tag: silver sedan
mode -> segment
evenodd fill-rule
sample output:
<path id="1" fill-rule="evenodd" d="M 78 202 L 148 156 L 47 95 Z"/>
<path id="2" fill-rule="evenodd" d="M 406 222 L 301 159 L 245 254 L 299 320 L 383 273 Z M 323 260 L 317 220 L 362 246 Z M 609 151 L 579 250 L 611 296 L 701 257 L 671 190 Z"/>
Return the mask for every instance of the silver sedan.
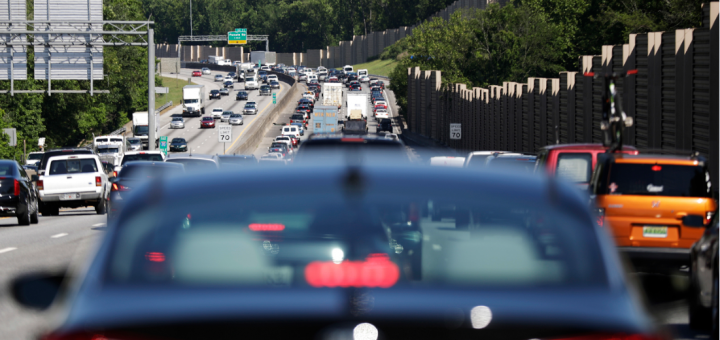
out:
<path id="1" fill-rule="evenodd" d="M 215 74 L 214 81 L 216 82 L 225 80 L 224 79 L 224 77 L 222 75 L 218 74 L 216 76 Z"/>
<path id="2" fill-rule="evenodd" d="M 183 118 L 179 117 L 174 117 L 171 122 L 170 124 L 170 128 L 176 129 L 177 128 L 184 129 L 184 127 L 185 127 Z"/>
<path id="3" fill-rule="evenodd" d="M 230 114 L 229 123 L 231 125 L 243 125 L 243 116 L 240 114 L 232 114 L 231 116 Z"/>

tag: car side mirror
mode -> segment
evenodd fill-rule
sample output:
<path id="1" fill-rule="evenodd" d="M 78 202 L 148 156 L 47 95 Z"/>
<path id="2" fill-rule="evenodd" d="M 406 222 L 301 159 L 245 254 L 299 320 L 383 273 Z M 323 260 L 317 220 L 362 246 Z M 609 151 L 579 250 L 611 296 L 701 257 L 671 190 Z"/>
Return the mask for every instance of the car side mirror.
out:
<path id="1" fill-rule="evenodd" d="M 705 219 L 703 216 L 699 215 L 687 215 L 682 217 L 682 223 L 687 226 L 692 227 L 704 227 L 705 225 Z"/>
<path id="2" fill-rule="evenodd" d="M 59 295 L 66 280 L 66 274 L 64 272 L 55 274 L 47 273 L 41 273 L 31 274 L 19 277 L 12 281 L 11 286 L 11 293 L 16 302 L 24 307 L 33 309 L 42 310 L 48 309 Z"/>
<path id="3" fill-rule="evenodd" d="M 37 175 L 32 175 L 31 177 L 31 181 L 35 182 L 39 180 L 39 176 Z"/>

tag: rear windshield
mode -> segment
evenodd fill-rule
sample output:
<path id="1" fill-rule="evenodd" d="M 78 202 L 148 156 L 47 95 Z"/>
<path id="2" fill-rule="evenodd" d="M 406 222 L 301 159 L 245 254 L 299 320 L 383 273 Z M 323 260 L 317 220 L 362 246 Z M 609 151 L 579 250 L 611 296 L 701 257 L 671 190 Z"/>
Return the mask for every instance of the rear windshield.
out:
<path id="1" fill-rule="evenodd" d="M 606 194 L 617 195 L 641 195 L 687 197 L 711 197 L 711 185 L 709 172 L 702 166 L 666 165 L 644 164 L 625 164 L 615 163 L 610 165 L 607 184 L 602 189 Z"/>
<path id="2" fill-rule="evenodd" d="M 151 179 L 160 178 L 164 176 L 171 175 L 181 174 L 183 172 L 183 168 L 178 166 L 156 166 L 148 165 L 146 166 L 134 165 L 132 166 L 124 167 L 119 174 L 118 174 L 120 178 L 127 179 Z"/>
<path id="3" fill-rule="evenodd" d="M 99 148 L 97 151 L 98 154 L 103 154 L 107 153 L 108 154 L 117 153 L 119 152 L 119 148 Z"/>
<path id="4" fill-rule="evenodd" d="M 12 164 L 4 164 L 0 165 L 0 176 L 15 176 L 15 166 Z"/>
<path id="5" fill-rule="evenodd" d="M 270 287 L 277 289 L 349 286 L 364 287 L 402 287 L 406 289 L 499 287 L 509 288 L 581 286 L 605 286 L 607 281 L 602 258 L 593 229 L 573 215 L 539 202 L 520 201 L 461 190 L 441 190 L 419 187 L 411 190 L 398 190 L 392 184 L 386 189 L 376 186 L 349 200 L 346 192 L 321 189 L 296 194 L 291 190 L 259 194 L 255 191 L 231 196 L 223 193 L 203 194 L 194 199 L 166 199 L 128 214 L 120 223 L 108 261 L 108 280 L 114 283 L 181 286 Z"/>
<path id="6" fill-rule="evenodd" d="M 66 160 L 55 160 L 50 162 L 50 175 L 60 174 L 77 173 L 91 173 L 98 172 L 97 165 L 94 159 L 70 159 Z"/>
<path id="7" fill-rule="evenodd" d="M 572 182 L 581 183 L 589 183 L 592 171 L 592 153 L 560 153 L 558 156 L 556 176 L 566 179 Z"/>
<path id="8" fill-rule="evenodd" d="M 491 155 L 473 155 L 469 160 L 467 164 L 468 169 L 469 168 L 481 168 L 485 167 L 487 158 Z"/>
<path id="9" fill-rule="evenodd" d="M 168 159 L 167 162 L 183 164 L 187 172 L 199 171 L 216 170 L 217 167 L 214 161 L 207 159 Z"/>
<path id="10" fill-rule="evenodd" d="M 33 160 L 38 160 L 42 159 L 43 155 L 44 154 L 30 154 L 28 158 L 28 159 Z"/>
<path id="11" fill-rule="evenodd" d="M 132 161 L 163 161 L 162 156 L 159 154 L 137 154 L 133 155 L 125 155 L 122 161 L 121 165 Z"/>
<path id="12" fill-rule="evenodd" d="M 535 164 L 535 160 L 526 158 L 504 157 L 494 159 L 488 163 L 488 168 L 493 168 L 510 169 L 530 173 L 534 171 Z"/>

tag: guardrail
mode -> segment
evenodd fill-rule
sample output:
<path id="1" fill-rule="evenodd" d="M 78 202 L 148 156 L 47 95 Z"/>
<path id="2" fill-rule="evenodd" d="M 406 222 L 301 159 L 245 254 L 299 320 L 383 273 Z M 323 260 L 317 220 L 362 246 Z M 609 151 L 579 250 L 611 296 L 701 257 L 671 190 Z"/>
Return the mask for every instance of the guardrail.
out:
<path id="1" fill-rule="evenodd" d="M 183 68 L 190 68 L 197 69 L 208 68 L 215 71 L 233 72 L 237 71 L 235 65 L 228 66 L 222 65 L 212 64 L 208 64 L 192 62 L 183 62 L 181 66 Z"/>
<path id="2" fill-rule="evenodd" d="M 161 112 L 167 108 L 172 106 L 174 102 L 170 101 L 168 102 L 156 110 L 157 111 Z"/>
<path id="3" fill-rule="evenodd" d="M 122 127 L 110 133 L 109 135 L 118 135 L 124 133 L 127 129 L 124 127 Z"/>

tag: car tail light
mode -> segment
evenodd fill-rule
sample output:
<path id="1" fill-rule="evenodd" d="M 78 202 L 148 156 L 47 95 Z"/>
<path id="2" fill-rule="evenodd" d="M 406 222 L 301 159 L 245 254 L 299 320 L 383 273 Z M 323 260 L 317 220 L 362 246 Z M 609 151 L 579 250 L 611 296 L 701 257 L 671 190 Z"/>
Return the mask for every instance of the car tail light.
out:
<path id="1" fill-rule="evenodd" d="M 598 226 L 603 227 L 604 225 L 605 209 L 603 208 L 597 208 L 597 222 Z"/>
<path id="2" fill-rule="evenodd" d="M 43 180 L 38 180 L 37 182 L 37 186 L 38 190 L 44 190 L 44 185 Z"/>
<path id="3" fill-rule="evenodd" d="M 116 177 L 117 177 L 117 171 L 113 171 L 113 176 Z"/>
<path id="4" fill-rule="evenodd" d="M 16 178 L 14 181 L 14 194 L 15 196 L 19 196 L 20 194 L 20 185 L 18 180 Z"/>
<path id="5" fill-rule="evenodd" d="M 282 231 L 285 229 L 285 225 L 281 224 L 273 223 L 252 223 L 247 227 L 252 231 Z"/>
<path id="6" fill-rule="evenodd" d="M 374 287 L 387 288 L 391 287 L 398 281 L 400 274 L 399 267 L 389 259 L 388 254 L 370 254 L 365 261 L 345 261 L 338 263 L 331 261 L 318 261 L 312 262 L 305 267 L 305 277 L 308 284 L 314 287 Z"/>
<path id="7" fill-rule="evenodd" d="M 148 261 L 153 262 L 163 262 L 165 261 L 165 257 L 164 253 L 160 252 L 148 252 L 145 255 L 145 257 Z"/>
<path id="8" fill-rule="evenodd" d="M 706 211 L 705 222 L 706 225 L 709 224 L 712 219 L 714 215 L 714 212 L 712 211 L 708 211 L 707 213 Z"/>
<path id="9" fill-rule="evenodd" d="M 98 187 L 102 186 L 102 178 L 100 176 L 96 176 L 95 179 L 96 187 Z"/>
<path id="10" fill-rule="evenodd" d="M 115 183 L 113 183 L 111 189 L 111 191 L 126 191 L 130 190 L 130 188 L 121 184 Z"/>
<path id="11" fill-rule="evenodd" d="M 658 165 L 655 165 L 651 167 L 651 170 L 654 171 L 661 171 L 662 169 L 662 167 Z"/>

